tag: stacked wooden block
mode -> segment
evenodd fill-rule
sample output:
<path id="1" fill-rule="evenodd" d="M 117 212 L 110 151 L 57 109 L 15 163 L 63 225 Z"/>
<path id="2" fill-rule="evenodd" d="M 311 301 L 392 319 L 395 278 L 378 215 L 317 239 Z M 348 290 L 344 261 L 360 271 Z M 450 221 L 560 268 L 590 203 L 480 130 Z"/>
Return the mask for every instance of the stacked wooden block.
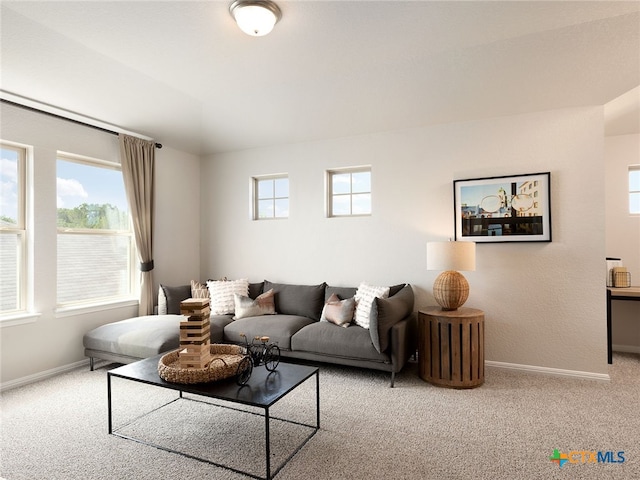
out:
<path id="1" fill-rule="evenodd" d="M 181 368 L 204 368 L 208 366 L 211 360 L 210 347 L 210 310 L 208 298 L 191 298 L 181 302 L 180 309 L 182 315 L 188 317 L 186 321 L 180 322 L 180 342 L 179 363 Z"/>

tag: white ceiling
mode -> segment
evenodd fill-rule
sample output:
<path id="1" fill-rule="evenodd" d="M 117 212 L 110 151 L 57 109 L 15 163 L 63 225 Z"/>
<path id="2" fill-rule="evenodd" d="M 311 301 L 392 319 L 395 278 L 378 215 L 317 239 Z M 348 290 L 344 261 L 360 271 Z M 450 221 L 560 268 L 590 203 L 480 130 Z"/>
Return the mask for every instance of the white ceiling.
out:
<path id="1" fill-rule="evenodd" d="M 1 0 L 1 90 L 49 104 L 143 134 L 175 148 L 201 154 L 410 128 L 418 126 L 585 105 L 604 105 L 621 96 L 633 106 L 606 110 L 613 134 L 638 127 L 640 96 L 640 84 L 640 1 L 468 1 L 278 1 L 284 17 L 267 37 L 249 37 L 239 30 L 228 12 L 229 1 L 98 1 L 34 2 Z"/>

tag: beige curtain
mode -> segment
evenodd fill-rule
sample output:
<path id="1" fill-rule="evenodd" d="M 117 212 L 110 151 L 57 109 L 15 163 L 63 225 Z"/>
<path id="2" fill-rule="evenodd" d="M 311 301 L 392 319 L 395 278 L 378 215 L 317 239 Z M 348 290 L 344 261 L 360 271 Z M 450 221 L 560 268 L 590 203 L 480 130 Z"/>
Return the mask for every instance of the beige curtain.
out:
<path id="1" fill-rule="evenodd" d="M 139 315 L 149 315 L 153 313 L 153 243 L 152 239 L 154 216 L 154 179 L 155 143 L 131 136 L 120 134 L 119 139 L 121 163 L 126 193 L 132 217 L 135 237 L 140 262 L 141 278 L 141 291 L 139 309 Z"/>

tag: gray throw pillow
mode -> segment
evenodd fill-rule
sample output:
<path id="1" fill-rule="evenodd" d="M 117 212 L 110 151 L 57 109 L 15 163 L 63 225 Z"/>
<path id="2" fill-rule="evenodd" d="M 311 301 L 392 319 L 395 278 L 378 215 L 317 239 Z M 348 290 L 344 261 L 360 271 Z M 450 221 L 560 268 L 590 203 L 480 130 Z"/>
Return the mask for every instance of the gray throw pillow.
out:
<path id="1" fill-rule="evenodd" d="M 265 279 L 263 288 L 265 292 L 273 288 L 275 295 L 275 309 L 278 314 L 298 315 L 307 317 L 317 321 L 320 319 L 321 314 L 324 304 L 325 283 L 317 285 L 298 285 L 273 283 Z"/>
<path id="2" fill-rule="evenodd" d="M 389 348 L 389 331 L 393 326 L 413 312 L 414 302 L 414 294 L 411 285 L 407 284 L 394 295 L 388 298 L 376 298 L 372 305 L 369 329 L 373 345 L 380 354 Z"/>
<path id="3" fill-rule="evenodd" d="M 167 310 L 166 314 L 173 314 L 180 315 L 180 303 L 184 300 L 191 298 L 191 285 L 187 285 L 172 287 L 173 286 L 160 285 L 163 290 L 166 298 Z"/>
<path id="4" fill-rule="evenodd" d="M 254 299 L 256 299 L 259 295 L 263 293 L 263 282 L 258 282 L 260 283 L 249 283 L 249 289 L 248 294 L 249 292 L 249 298 Z"/>

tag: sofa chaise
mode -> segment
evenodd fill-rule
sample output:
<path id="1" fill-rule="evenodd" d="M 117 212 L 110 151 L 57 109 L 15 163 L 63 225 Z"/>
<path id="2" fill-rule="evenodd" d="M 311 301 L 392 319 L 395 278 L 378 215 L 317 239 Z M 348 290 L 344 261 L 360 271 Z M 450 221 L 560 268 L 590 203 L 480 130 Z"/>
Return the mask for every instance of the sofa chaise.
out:
<path id="1" fill-rule="evenodd" d="M 388 287 L 374 287 L 364 283 L 357 287 L 333 287 L 324 283 L 316 285 L 299 285 L 269 282 L 251 283 L 244 280 L 207 281 L 207 287 L 197 282 L 179 287 L 160 286 L 158 297 L 157 315 L 141 316 L 101 326 L 85 334 L 83 340 L 85 355 L 90 358 L 90 368 L 94 369 L 94 358 L 120 363 L 127 363 L 179 348 L 179 323 L 185 319 L 179 314 L 181 301 L 191 297 L 209 296 L 211 300 L 210 330 L 212 343 L 229 343 L 244 344 L 246 338 L 266 336 L 280 347 L 281 357 L 316 362 L 324 362 L 391 372 L 390 387 L 394 386 L 395 374 L 400 372 L 410 357 L 416 353 L 417 337 L 413 290 L 410 285 L 404 284 Z"/>

